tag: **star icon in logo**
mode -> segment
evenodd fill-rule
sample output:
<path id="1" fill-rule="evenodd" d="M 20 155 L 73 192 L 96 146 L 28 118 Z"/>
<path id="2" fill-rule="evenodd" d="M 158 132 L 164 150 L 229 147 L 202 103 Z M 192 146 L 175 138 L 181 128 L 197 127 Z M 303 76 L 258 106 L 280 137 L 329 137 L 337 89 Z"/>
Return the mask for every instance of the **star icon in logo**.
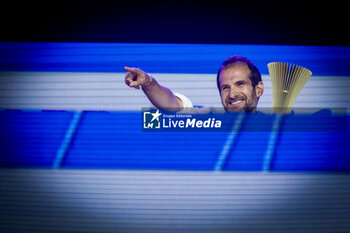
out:
<path id="1" fill-rule="evenodd" d="M 153 117 L 151 121 L 152 122 L 155 120 L 159 121 L 159 116 L 162 114 L 158 112 L 160 111 L 158 109 L 156 113 L 151 113 L 151 114 Z"/>

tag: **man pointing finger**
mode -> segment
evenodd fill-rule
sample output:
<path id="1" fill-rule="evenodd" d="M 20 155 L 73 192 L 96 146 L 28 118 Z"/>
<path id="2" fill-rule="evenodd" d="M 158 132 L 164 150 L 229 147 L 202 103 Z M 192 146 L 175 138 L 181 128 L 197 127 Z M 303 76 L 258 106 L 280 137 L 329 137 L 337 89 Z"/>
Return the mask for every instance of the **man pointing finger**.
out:
<path id="1" fill-rule="evenodd" d="M 160 85 L 152 76 L 138 68 L 123 67 L 127 72 L 125 76 L 125 83 L 130 87 L 138 89 L 141 87 L 144 92 L 153 105 L 160 109 L 168 109 L 181 111 L 184 108 L 183 101 L 179 98 L 175 96 L 171 90 L 165 87 Z"/>
<path id="2" fill-rule="evenodd" d="M 249 59 L 239 56 L 232 56 L 225 60 L 219 69 L 217 76 L 217 85 L 220 95 L 222 104 L 226 112 L 238 112 L 242 111 L 249 112 L 256 112 L 258 102 L 263 93 L 264 87 L 259 70 L 257 68 Z M 160 109 L 180 111 L 184 109 L 184 108 L 193 107 L 192 103 L 186 96 L 176 93 L 174 93 L 169 89 L 161 85 L 150 75 L 138 68 L 134 68 L 124 67 L 127 71 L 125 78 L 125 83 L 130 87 L 138 89 L 141 87 L 144 92 L 154 106 Z"/>

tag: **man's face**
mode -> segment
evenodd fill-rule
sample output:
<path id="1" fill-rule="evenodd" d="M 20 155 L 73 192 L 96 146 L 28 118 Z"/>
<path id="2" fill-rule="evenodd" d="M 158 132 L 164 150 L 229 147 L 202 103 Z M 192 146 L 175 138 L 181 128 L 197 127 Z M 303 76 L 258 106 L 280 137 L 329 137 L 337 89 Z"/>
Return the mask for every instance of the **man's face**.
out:
<path id="1" fill-rule="evenodd" d="M 221 100 L 224 107 L 226 111 L 230 112 L 249 111 L 247 112 L 255 111 L 257 106 L 258 98 L 262 95 L 263 91 L 263 84 L 264 83 L 260 82 L 253 88 L 251 80 L 249 79 L 250 71 L 249 67 L 245 64 L 237 64 L 233 66 L 226 69 L 222 70 L 219 76 L 220 87 L 221 95 Z"/>

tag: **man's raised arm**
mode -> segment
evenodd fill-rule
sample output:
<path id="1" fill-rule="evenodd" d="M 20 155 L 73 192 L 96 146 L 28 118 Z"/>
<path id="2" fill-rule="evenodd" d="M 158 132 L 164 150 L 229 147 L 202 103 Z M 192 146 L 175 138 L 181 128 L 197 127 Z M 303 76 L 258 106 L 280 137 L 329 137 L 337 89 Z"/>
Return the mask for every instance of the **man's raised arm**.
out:
<path id="1" fill-rule="evenodd" d="M 160 85 L 155 79 L 141 69 L 137 68 L 123 67 L 127 72 L 125 76 L 125 82 L 127 86 L 137 89 L 143 88 L 142 89 L 148 98 L 155 107 L 166 110 L 168 109 L 175 110 L 179 111 L 183 109 L 183 104 L 181 100 L 173 94 L 173 92 L 169 89 Z"/>

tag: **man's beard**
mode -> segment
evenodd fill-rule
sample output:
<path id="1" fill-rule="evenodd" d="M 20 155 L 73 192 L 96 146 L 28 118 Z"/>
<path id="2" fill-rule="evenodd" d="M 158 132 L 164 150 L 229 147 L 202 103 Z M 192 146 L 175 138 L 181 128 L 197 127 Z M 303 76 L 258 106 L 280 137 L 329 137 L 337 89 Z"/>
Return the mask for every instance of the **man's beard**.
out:
<path id="1" fill-rule="evenodd" d="M 250 106 L 246 103 L 244 107 L 239 109 L 234 109 L 226 107 L 225 106 L 225 111 L 228 112 L 245 112 L 252 113 L 256 112 L 256 106 Z"/>
<path id="2" fill-rule="evenodd" d="M 224 106 L 226 112 L 245 112 L 252 113 L 256 112 L 256 104 L 257 98 L 254 92 L 253 91 L 251 98 L 251 102 L 247 102 L 248 98 L 245 98 L 247 97 L 243 95 L 237 96 L 231 99 L 231 98 L 225 101 L 226 105 L 227 106 Z M 245 105 L 241 108 L 233 108 L 235 107 L 230 108 L 230 103 L 232 103 L 240 100 L 245 102 Z"/>

